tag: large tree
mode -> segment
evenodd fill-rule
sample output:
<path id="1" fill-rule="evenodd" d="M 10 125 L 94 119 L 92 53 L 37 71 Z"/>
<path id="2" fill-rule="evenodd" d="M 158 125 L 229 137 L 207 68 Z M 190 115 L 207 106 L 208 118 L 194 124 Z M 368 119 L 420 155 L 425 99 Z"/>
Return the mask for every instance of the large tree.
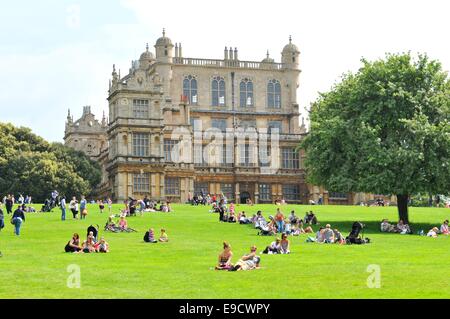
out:
<path id="1" fill-rule="evenodd" d="M 396 195 L 399 217 L 408 223 L 408 199 L 411 194 L 422 192 L 437 194 L 449 193 L 450 187 L 450 82 L 440 63 L 423 55 L 412 57 L 410 53 L 403 54 L 388 54 L 385 59 L 373 61 L 362 60 L 362 67 L 355 73 L 344 74 L 341 81 L 333 86 L 329 92 L 321 94 L 317 101 L 313 103 L 310 112 L 311 127 L 310 132 L 300 145 L 306 152 L 305 164 L 309 181 L 317 185 L 321 185 L 330 190 L 346 192 L 364 192 Z"/>
<path id="2" fill-rule="evenodd" d="M 0 193 L 1 197 L 8 193 L 16 194 L 31 195 L 35 202 L 42 202 L 49 197 L 51 191 L 57 189 L 59 193 L 68 196 L 77 196 L 90 194 L 95 186 L 101 181 L 101 171 L 99 165 L 82 153 L 69 148 L 59 143 L 50 144 L 40 137 L 32 133 L 30 129 L 22 127 L 18 128 L 10 124 L 0 123 Z"/>

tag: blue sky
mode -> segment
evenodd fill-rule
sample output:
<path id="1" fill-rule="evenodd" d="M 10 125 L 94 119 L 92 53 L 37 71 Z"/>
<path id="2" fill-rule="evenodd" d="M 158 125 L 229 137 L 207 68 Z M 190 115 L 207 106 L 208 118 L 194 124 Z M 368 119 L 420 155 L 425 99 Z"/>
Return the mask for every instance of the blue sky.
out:
<path id="1" fill-rule="evenodd" d="M 97 0 L 93 1 L 57 0 L 24 1 L 18 0 L 0 3 L 0 121 L 31 127 L 34 132 L 51 141 L 62 141 L 68 107 L 77 119 L 84 105 L 91 105 L 93 112 L 100 118 L 103 111 L 107 110 L 107 91 L 113 63 L 122 70 L 123 75 L 144 50 L 147 41 L 152 49 L 164 26 L 173 42 L 182 42 L 184 57 L 222 58 L 224 46 L 238 47 L 240 59 L 258 61 L 263 60 L 267 49 L 276 61 L 280 61 L 280 53 L 290 34 L 301 51 L 300 66 L 302 70 L 298 94 L 300 106 L 304 108 L 317 98 L 317 92 L 328 90 L 344 71 L 357 70 L 361 56 L 371 59 L 383 57 L 385 52 L 427 52 L 431 58 L 439 59 L 446 70 L 450 70 L 449 38 L 450 22 L 448 1 L 434 0 L 380 0 L 374 1 L 338 0 L 294 1 L 290 0 L 268 1 L 248 1 L 228 0 L 226 6 L 218 6 L 219 2 L 202 0 L 160 2 L 141 0 Z"/>

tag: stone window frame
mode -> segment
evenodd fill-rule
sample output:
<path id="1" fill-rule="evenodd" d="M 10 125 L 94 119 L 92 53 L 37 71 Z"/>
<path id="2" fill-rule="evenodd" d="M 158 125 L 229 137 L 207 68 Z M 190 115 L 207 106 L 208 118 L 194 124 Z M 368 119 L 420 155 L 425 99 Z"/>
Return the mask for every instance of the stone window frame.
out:
<path id="1" fill-rule="evenodd" d="M 149 99 L 133 98 L 132 107 L 133 118 L 146 119 L 150 118 L 149 117 L 149 109 L 150 103 Z M 142 102 L 146 102 L 147 103 L 142 103 Z"/>
<path id="2" fill-rule="evenodd" d="M 134 173 L 133 176 L 133 193 L 148 193 L 150 190 L 150 173 Z"/>
<path id="3" fill-rule="evenodd" d="M 266 91 L 266 98 L 267 108 L 274 109 L 281 109 L 282 107 L 282 89 L 281 80 L 275 78 L 271 78 L 267 80 Z M 272 92 L 270 92 L 270 88 L 269 85 L 271 84 L 275 85 Z M 271 102 L 270 94 L 273 94 L 273 105 Z M 277 100 L 277 96 L 278 94 L 279 100 L 279 104 L 278 106 L 276 102 Z M 276 86 L 277 85 L 279 85 L 279 91 L 277 94 Z"/>
<path id="4" fill-rule="evenodd" d="M 300 200 L 300 185 L 298 184 L 283 184 L 282 186 L 282 190 L 283 198 L 286 200 Z M 292 187 L 290 190 L 289 187 Z"/>
<path id="5" fill-rule="evenodd" d="M 164 191 L 165 195 L 173 195 L 177 196 L 180 195 L 180 179 L 179 177 L 165 176 L 164 185 Z"/>
<path id="6" fill-rule="evenodd" d="M 255 107 L 255 98 L 254 87 L 255 87 L 253 78 L 249 76 L 243 76 L 239 82 L 239 107 L 244 108 L 251 108 Z M 251 95 L 251 104 L 249 105 L 248 106 L 247 101 L 248 99 L 250 93 Z M 243 101 L 242 97 L 243 91 L 245 95 L 244 101 L 245 101 L 243 106 L 242 104 Z M 244 92 L 242 89 L 242 83 L 246 83 Z M 251 84 L 251 91 L 249 90 L 248 85 Z"/>
<path id="7" fill-rule="evenodd" d="M 227 98 L 226 93 L 227 95 L 226 80 L 226 76 L 224 75 L 219 74 L 215 74 L 210 77 L 210 101 L 211 101 L 210 105 L 213 107 L 226 107 L 227 105 Z M 218 82 L 218 86 L 217 93 L 218 91 L 217 101 L 217 105 L 214 104 L 214 96 L 213 81 L 219 81 L 219 83 L 221 79 L 222 80 L 224 84 L 224 89 L 223 87 L 224 95 L 224 102 L 222 105 L 220 102 L 220 87 Z"/>
<path id="8" fill-rule="evenodd" d="M 198 76 L 194 74 L 185 74 L 184 76 L 183 74 L 182 85 L 183 96 L 187 96 L 189 104 L 195 106 L 199 104 L 199 95 L 198 82 L 199 84 Z M 192 81 L 195 81 L 196 85 L 196 102 L 193 102 L 192 93 Z M 187 95 L 185 95 L 185 81 L 188 80 L 189 80 L 189 94 Z M 191 77 L 191 79 L 187 79 L 190 77 Z"/>
<path id="9" fill-rule="evenodd" d="M 142 157 L 148 156 L 149 152 L 150 133 L 138 132 L 133 132 L 132 135 L 132 152 L 133 156 L 137 156 Z"/>
<path id="10" fill-rule="evenodd" d="M 258 185 L 259 199 L 259 200 L 266 201 L 270 201 L 272 198 L 272 184 L 268 183 L 261 183 Z M 263 189 L 264 191 L 264 192 L 262 191 Z M 266 195 L 268 196 L 265 196 Z"/>
<path id="11" fill-rule="evenodd" d="M 296 151 L 295 147 L 281 147 L 281 168 L 286 169 L 300 169 L 300 155 L 298 151 Z"/>

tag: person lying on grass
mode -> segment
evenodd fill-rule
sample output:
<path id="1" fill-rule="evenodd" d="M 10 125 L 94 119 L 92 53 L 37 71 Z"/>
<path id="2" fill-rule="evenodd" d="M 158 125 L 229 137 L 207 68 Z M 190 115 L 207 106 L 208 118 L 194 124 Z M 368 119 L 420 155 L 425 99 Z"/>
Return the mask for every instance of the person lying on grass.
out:
<path id="1" fill-rule="evenodd" d="M 260 266 L 260 257 L 256 255 L 257 247 L 253 245 L 250 249 L 250 253 L 243 256 L 238 261 L 230 270 L 230 271 L 234 271 L 249 270 L 258 269 Z"/>
<path id="2" fill-rule="evenodd" d="M 437 238 L 438 236 L 439 229 L 436 227 L 434 227 L 427 233 L 427 237 L 430 237 Z"/>
<path id="3" fill-rule="evenodd" d="M 396 233 L 398 232 L 398 229 L 393 225 L 389 223 L 388 219 L 383 219 L 381 223 L 380 228 L 381 232 L 385 232 Z"/>
<path id="4" fill-rule="evenodd" d="M 450 233 L 449 224 L 449 220 L 445 220 L 441 226 L 440 227 L 440 233 L 445 235 L 449 235 Z"/>
<path id="5" fill-rule="evenodd" d="M 223 244 L 223 249 L 222 253 L 219 254 L 218 259 L 218 264 L 215 268 L 215 270 L 228 270 L 232 268 L 233 266 L 231 263 L 231 261 L 233 254 L 231 250 L 231 246 L 228 242 L 224 241 Z"/>
<path id="6" fill-rule="evenodd" d="M 154 230 L 155 229 L 151 228 L 145 233 L 144 238 L 144 242 L 149 243 L 157 243 L 157 240 L 155 240 L 154 235 Z"/>
<path id="7" fill-rule="evenodd" d="M 166 229 L 161 229 L 161 233 L 159 239 L 160 242 L 168 242 L 169 238 L 168 240 L 168 236 L 165 230 Z"/>
<path id="8" fill-rule="evenodd" d="M 82 249 L 80 245 L 80 239 L 78 233 L 74 233 L 71 240 L 66 244 L 65 248 L 65 252 L 78 252 Z"/>

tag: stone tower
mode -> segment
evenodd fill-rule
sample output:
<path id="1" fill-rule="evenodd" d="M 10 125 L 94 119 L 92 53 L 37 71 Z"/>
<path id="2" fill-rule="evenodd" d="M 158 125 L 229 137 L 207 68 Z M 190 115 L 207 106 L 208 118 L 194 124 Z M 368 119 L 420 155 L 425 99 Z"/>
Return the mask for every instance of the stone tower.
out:
<path id="1" fill-rule="evenodd" d="M 82 117 L 78 120 L 74 122 L 69 110 L 65 127 L 65 135 L 64 137 L 65 145 L 71 147 L 76 150 L 81 151 L 94 160 L 98 160 L 101 152 L 107 149 L 107 121 L 104 114 L 101 122 L 95 119 L 95 115 L 91 113 L 91 106 L 84 106 Z"/>

